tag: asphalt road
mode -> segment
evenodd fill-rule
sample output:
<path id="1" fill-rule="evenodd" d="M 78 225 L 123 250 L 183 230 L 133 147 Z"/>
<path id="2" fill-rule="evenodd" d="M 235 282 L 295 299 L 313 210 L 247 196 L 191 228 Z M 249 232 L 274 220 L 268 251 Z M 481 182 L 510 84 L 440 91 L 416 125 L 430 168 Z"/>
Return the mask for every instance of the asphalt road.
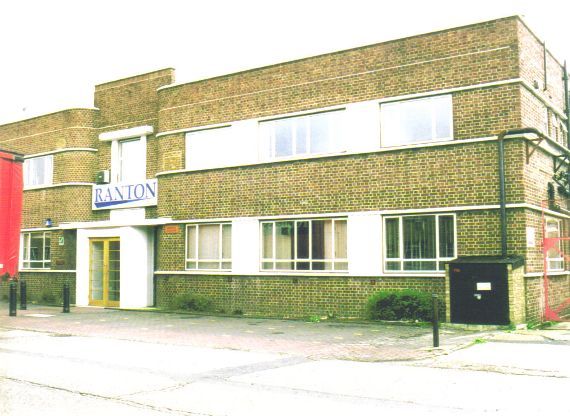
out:
<path id="1" fill-rule="evenodd" d="M 301 350 L 311 333 L 321 342 L 348 334 L 362 333 L 362 326 L 337 326 L 316 325 L 305 327 L 305 323 L 280 321 L 285 326 L 300 326 L 276 348 L 264 340 L 287 334 L 269 334 L 257 327 L 278 328 L 279 322 L 267 320 L 250 327 L 247 319 L 225 321 L 220 318 L 205 318 L 211 338 L 197 330 L 197 340 L 210 340 L 208 345 L 200 346 L 192 341 L 192 333 L 177 337 L 169 330 L 164 337 L 158 325 L 173 325 L 170 320 L 178 316 L 113 311 L 104 318 L 91 314 L 90 333 L 70 330 L 75 323 L 89 320 L 80 314 L 63 316 L 20 316 L 16 319 L 0 317 L 0 415 L 164 415 L 377 415 L 383 412 L 390 415 L 467 415 L 476 414 L 523 415 L 544 412 L 562 413 L 568 409 L 567 393 L 570 386 L 570 343 L 564 339 L 557 341 L 528 337 L 529 341 L 504 339 L 495 332 L 477 335 L 479 340 L 490 338 L 465 348 L 455 348 L 410 360 L 373 362 L 368 360 L 338 359 Z M 222 342 L 237 335 L 249 340 L 235 344 Z M 410 349 L 406 336 L 408 330 L 403 328 L 403 350 Z M 122 327 L 108 322 L 112 315 L 114 320 L 132 323 Z M 132 321 L 147 321 L 147 331 Z M 394 334 L 390 351 L 399 347 Z M 362 343 L 372 345 L 375 338 L 371 335 Z M 291 351 L 281 351 L 284 346 L 296 345 Z M 341 343 L 330 351 L 338 353 Z M 137 336 L 134 326 L 145 336 Z M 363 337 L 354 335 L 349 342 Z"/>

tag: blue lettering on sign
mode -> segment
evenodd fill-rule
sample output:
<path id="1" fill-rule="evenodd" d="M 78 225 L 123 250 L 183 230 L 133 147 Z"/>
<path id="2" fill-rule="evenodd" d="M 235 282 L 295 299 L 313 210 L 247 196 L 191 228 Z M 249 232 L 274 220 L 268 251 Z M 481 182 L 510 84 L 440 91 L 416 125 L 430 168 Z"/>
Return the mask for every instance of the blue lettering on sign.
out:
<path id="1" fill-rule="evenodd" d="M 146 183 L 109 185 L 105 187 L 99 187 L 94 189 L 94 204 L 95 208 L 102 208 L 115 206 L 153 199 L 157 196 L 157 181 L 147 181 Z"/>

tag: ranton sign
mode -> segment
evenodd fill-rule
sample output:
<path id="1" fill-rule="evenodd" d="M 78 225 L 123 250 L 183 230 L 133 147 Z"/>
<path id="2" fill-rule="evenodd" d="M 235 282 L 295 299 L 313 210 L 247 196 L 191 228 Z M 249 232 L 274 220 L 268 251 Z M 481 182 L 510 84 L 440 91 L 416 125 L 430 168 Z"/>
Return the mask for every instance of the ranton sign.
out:
<path id="1" fill-rule="evenodd" d="M 158 191 L 156 179 L 152 179 L 136 183 L 116 183 L 101 185 L 96 185 L 93 188 L 92 201 L 92 209 L 95 210 L 142 207 L 157 205 Z"/>

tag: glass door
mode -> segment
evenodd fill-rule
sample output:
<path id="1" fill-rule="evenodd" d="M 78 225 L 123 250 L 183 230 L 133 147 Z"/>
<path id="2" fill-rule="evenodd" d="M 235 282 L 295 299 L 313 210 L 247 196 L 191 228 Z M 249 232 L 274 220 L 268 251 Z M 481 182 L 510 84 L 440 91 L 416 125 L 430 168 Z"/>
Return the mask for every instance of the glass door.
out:
<path id="1" fill-rule="evenodd" d="M 90 239 L 90 277 L 89 304 L 96 306 L 105 306 L 118 307 L 120 302 L 120 240 L 117 238 L 107 238 L 103 239 Z"/>

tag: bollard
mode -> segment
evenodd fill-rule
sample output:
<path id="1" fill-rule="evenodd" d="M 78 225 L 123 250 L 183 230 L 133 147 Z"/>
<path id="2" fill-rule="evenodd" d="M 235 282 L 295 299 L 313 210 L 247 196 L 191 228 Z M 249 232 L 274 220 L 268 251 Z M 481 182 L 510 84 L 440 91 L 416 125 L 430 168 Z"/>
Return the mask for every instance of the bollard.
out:
<path id="1" fill-rule="evenodd" d="M 433 294 L 432 297 L 432 302 L 433 300 L 432 307 L 433 308 L 432 313 L 433 337 L 433 347 L 437 348 L 438 346 L 439 348 L 439 329 L 438 306 L 438 298 L 437 294 Z"/>
<path id="2" fill-rule="evenodd" d="M 20 309 L 23 310 L 27 310 L 27 286 L 26 281 L 22 280 L 20 282 Z"/>
<path id="3" fill-rule="evenodd" d="M 64 283 L 63 290 L 63 313 L 69 313 L 70 311 L 70 292 L 69 285 L 68 283 Z"/>
<path id="4" fill-rule="evenodd" d="M 15 281 L 11 281 L 9 285 L 9 316 L 16 316 L 17 314 L 17 288 L 16 283 Z"/>

